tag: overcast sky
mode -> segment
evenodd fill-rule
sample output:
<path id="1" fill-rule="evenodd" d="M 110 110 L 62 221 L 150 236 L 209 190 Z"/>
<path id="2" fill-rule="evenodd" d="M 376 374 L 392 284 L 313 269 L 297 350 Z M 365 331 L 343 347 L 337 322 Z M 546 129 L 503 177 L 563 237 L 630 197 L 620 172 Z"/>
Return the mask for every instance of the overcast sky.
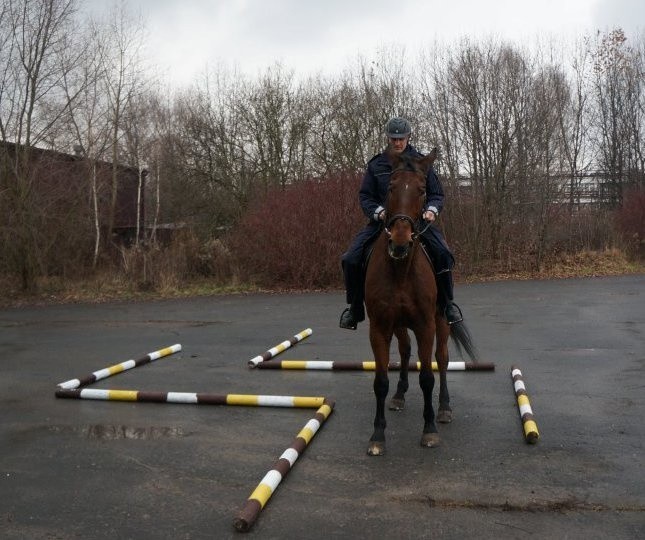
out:
<path id="1" fill-rule="evenodd" d="M 645 0 L 272 0 L 125 0 L 132 12 L 141 13 L 148 32 L 148 45 L 152 60 L 171 83 L 180 85 L 188 83 L 204 72 L 207 65 L 221 63 L 252 75 L 278 62 L 300 74 L 316 73 L 333 74 L 350 65 L 360 55 L 371 59 L 380 47 L 403 45 L 407 52 L 415 53 L 435 42 L 456 43 L 464 36 L 475 38 L 493 36 L 521 43 L 536 42 L 538 37 L 551 36 L 568 39 L 598 30 L 605 30 L 620 26 L 632 37 L 645 30 Z M 103 0 L 80 0 L 86 5 L 99 10 L 110 3 Z"/>

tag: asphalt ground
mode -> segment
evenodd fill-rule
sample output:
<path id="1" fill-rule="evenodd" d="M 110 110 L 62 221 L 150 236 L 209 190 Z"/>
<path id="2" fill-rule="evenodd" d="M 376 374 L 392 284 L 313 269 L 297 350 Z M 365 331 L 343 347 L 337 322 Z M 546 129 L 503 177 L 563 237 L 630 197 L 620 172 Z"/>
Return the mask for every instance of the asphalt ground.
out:
<path id="1" fill-rule="evenodd" d="M 439 427 L 443 445 L 435 449 L 421 448 L 422 398 L 414 372 L 403 413 L 387 412 L 387 454 L 379 458 L 365 455 L 374 415 L 371 372 L 294 371 L 249 369 L 246 361 L 310 326 L 314 335 L 279 355 L 277 359 L 370 360 L 367 323 L 354 332 L 338 329 L 337 321 L 344 304 L 342 293 L 258 294 L 148 302 L 0 309 L 0 537 L 7 539 L 122 539 L 291 538 L 504 539 L 508 538 L 645 539 L 645 275 L 605 278 L 488 283 L 457 286 L 457 297 L 484 361 L 496 363 L 494 372 L 450 372 L 448 377 L 455 420 Z M 335 399 L 335 409 L 275 491 L 249 533 L 236 532 L 232 521 L 248 497 L 316 410 L 56 399 L 56 384 L 176 343 L 183 345 L 179 353 L 93 383 L 92 388 L 237 394 L 323 396 Z M 541 437 L 535 446 L 525 442 L 510 373 L 511 364 L 521 370 Z M 391 371 L 391 393 L 399 374 Z"/>

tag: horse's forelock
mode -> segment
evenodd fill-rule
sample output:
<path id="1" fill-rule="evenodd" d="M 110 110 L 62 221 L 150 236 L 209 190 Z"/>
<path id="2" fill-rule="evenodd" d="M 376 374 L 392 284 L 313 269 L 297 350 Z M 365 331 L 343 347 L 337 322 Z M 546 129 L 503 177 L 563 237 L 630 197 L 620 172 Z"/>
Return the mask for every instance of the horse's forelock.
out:
<path id="1" fill-rule="evenodd" d="M 411 172 L 419 174 L 425 176 L 426 172 L 422 164 L 421 160 L 408 156 L 399 156 L 400 158 L 396 164 L 395 162 L 392 174 L 403 172 Z"/>

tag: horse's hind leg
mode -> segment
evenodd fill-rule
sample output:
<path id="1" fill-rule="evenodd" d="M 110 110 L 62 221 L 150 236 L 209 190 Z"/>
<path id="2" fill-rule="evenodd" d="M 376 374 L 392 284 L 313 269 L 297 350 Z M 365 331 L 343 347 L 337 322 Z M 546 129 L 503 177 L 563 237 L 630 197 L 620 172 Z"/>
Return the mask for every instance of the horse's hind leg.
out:
<path id="1" fill-rule="evenodd" d="M 440 383 L 439 394 L 439 407 L 437 415 L 437 421 L 441 423 L 448 423 L 452 422 L 453 417 L 450 405 L 450 398 L 447 383 L 447 369 L 449 361 L 448 344 L 448 340 L 450 332 L 450 328 L 443 317 L 437 317 L 437 343 L 436 358 L 438 367 Z"/>
<path id="2" fill-rule="evenodd" d="M 408 375 L 408 366 L 411 354 L 410 336 L 405 328 L 401 328 L 394 331 L 397 338 L 401 364 L 400 369 L 399 380 L 397 385 L 397 389 L 389 404 L 389 410 L 400 411 L 404 409 L 405 401 L 405 394 L 409 388 Z"/>

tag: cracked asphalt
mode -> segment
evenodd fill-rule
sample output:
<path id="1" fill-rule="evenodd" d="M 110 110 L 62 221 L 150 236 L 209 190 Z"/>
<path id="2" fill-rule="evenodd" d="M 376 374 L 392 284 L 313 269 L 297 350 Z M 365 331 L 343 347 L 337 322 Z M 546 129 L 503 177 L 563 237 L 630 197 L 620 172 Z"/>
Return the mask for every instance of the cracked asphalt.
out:
<path id="1" fill-rule="evenodd" d="M 246 361 L 310 326 L 314 334 L 281 354 L 277 359 L 370 360 L 367 323 L 354 332 L 338 329 L 338 317 L 344 305 L 342 293 L 254 294 L 163 301 L 28 307 L 0 310 L 0 537 L 8 539 L 127 539 L 284 538 L 511 539 L 518 538 L 645 539 L 645 275 L 549 281 L 510 281 L 456 286 L 456 295 L 484 361 L 496 363 L 494 372 L 450 372 L 448 377 L 455 421 L 439 427 L 443 445 L 435 449 L 420 448 L 422 397 L 413 372 L 405 412 L 387 412 L 387 454 L 379 458 L 365 455 L 375 409 L 370 372 L 293 371 L 248 369 Z M 336 399 L 336 408 L 269 500 L 250 533 L 237 533 L 232 524 L 238 510 L 315 410 L 56 399 L 56 384 L 176 343 L 182 344 L 182 352 L 93 383 L 92 388 L 187 392 L 324 396 Z M 511 364 L 521 368 L 541 438 L 534 446 L 525 443 L 510 374 Z M 392 391 L 398 373 L 390 373 Z"/>

